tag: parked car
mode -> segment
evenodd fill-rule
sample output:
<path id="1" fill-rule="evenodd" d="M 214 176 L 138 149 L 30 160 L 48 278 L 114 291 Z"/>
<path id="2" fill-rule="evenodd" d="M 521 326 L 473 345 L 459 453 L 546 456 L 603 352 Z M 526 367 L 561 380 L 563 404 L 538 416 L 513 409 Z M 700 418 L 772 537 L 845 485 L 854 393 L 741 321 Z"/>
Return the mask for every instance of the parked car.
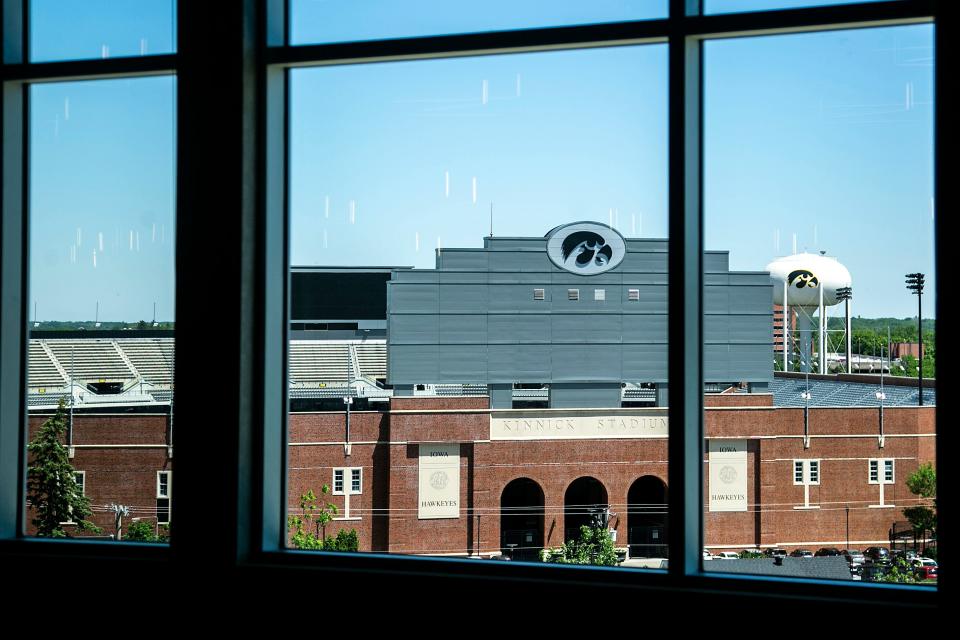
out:
<path id="1" fill-rule="evenodd" d="M 936 580 L 938 575 L 938 565 L 936 561 L 929 558 L 917 557 L 912 559 L 912 564 L 915 568 L 917 578 L 921 580 Z"/>
<path id="2" fill-rule="evenodd" d="M 864 555 L 861 551 L 857 550 L 844 550 L 840 553 L 844 555 L 848 563 L 852 565 L 863 565 L 865 561 Z"/>
<path id="3" fill-rule="evenodd" d="M 892 554 L 892 558 L 904 558 L 911 561 L 918 556 L 917 551 L 910 549 L 905 550 L 894 550 Z"/>
<path id="4" fill-rule="evenodd" d="M 708 549 L 704 548 L 702 552 L 702 559 L 705 560 L 711 560 L 715 559 L 715 557 Z"/>
<path id="5" fill-rule="evenodd" d="M 816 558 L 817 557 L 826 557 L 839 556 L 843 554 L 839 549 L 835 548 L 821 548 L 814 554 Z"/>
<path id="6" fill-rule="evenodd" d="M 890 560 L 890 553 L 888 549 L 884 547 L 870 547 L 864 550 L 864 555 L 868 562 L 876 564 L 889 564 Z"/>
<path id="7" fill-rule="evenodd" d="M 715 558 L 725 560 L 738 559 L 740 555 L 736 552 L 727 551 L 723 551 L 716 555 Z"/>
<path id="8" fill-rule="evenodd" d="M 801 558 L 811 558 L 815 556 L 812 551 L 805 549 L 797 549 L 790 553 L 790 557 Z"/>
<path id="9" fill-rule="evenodd" d="M 779 557 L 782 558 L 788 555 L 785 549 L 779 548 L 768 548 L 764 550 L 764 554 L 768 557 L 775 558 Z"/>

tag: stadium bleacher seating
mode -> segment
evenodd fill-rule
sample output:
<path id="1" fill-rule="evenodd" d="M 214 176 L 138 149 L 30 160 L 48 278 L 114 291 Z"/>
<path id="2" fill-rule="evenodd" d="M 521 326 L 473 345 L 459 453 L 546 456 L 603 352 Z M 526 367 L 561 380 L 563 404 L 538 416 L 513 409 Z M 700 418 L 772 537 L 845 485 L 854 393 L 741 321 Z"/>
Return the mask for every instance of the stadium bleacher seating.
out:
<path id="1" fill-rule="evenodd" d="M 95 382 L 99 380 L 135 380 L 136 376 L 120 354 L 114 340 L 106 339 L 58 339 L 45 341 L 46 345 L 57 359 L 67 376 L 78 382 Z"/>
<path id="2" fill-rule="evenodd" d="M 31 341 L 29 347 L 29 369 L 28 384 L 29 388 L 59 388 L 68 384 L 54 362 L 49 356 L 39 341 Z"/>

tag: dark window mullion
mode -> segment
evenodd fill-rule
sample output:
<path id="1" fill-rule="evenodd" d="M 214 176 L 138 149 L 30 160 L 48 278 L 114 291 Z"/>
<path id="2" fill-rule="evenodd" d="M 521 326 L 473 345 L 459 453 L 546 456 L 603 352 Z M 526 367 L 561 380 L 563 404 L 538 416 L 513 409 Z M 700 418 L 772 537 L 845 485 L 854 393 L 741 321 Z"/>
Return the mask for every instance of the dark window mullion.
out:
<path id="1" fill-rule="evenodd" d="M 31 63 L 25 62 L 4 65 L 3 79 L 38 82 L 78 81 L 76 80 L 110 78 L 128 76 L 140 77 L 161 74 L 174 74 L 179 60 L 177 54 L 164 54 L 160 55 L 136 57 L 123 57 L 103 59 L 77 60 Z"/>
<path id="2" fill-rule="evenodd" d="M 701 200 L 702 147 L 700 133 L 702 119 L 701 98 L 702 42 L 685 34 L 688 16 L 698 14 L 700 3 L 694 0 L 670 0 L 672 31 L 669 44 L 669 195 L 668 352 L 669 434 L 668 451 L 669 471 L 669 572 L 680 579 L 701 572 L 702 524 L 702 393 L 702 223 Z"/>

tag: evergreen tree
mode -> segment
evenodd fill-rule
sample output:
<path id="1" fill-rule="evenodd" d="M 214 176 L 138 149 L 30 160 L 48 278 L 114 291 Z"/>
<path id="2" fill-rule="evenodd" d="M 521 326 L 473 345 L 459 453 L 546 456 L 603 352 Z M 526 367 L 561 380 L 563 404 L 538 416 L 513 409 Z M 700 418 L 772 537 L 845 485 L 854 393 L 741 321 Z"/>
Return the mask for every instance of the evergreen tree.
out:
<path id="1" fill-rule="evenodd" d="M 100 533 L 100 529 L 86 519 L 92 514 L 89 501 L 82 493 L 75 479 L 75 471 L 69 460 L 68 450 L 61 441 L 67 427 L 67 413 L 62 399 L 56 413 L 42 425 L 28 447 L 30 458 L 27 482 L 28 496 L 35 517 L 31 520 L 37 531 L 37 535 L 47 537 L 69 537 L 62 523 L 74 522 L 78 531 Z"/>

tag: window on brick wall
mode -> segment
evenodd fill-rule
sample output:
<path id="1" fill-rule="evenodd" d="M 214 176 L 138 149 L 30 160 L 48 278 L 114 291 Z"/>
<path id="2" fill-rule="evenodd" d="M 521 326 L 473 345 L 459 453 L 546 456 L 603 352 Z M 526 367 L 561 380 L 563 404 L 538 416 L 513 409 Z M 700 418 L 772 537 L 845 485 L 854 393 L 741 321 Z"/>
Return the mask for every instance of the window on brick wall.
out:
<path id="1" fill-rule="evenodd" d="M 333 470 L 333 478 L 334 486 L 332 491 L 333 495 L 344 495 L 344 506 L 341 516 L 335 519 L 358 519 L 359 517 L 356 511 L 351 509 L 351 496 L 362 494 L 362 467 L 353 467 L 349 468 L 337 468 Z"/>
<path id="2" fill-rule="evenodd" d="M 804 490 L 804 502 L 801 508 L 820 508 L 811 504 L 811 494 L 810 487 L 820 485 L 820 460 L 816 459 L 802 459 L 793 461 L 793 476 L 795 485 L 802 485 Z"/>
<path id="3" fill-rule="evenodd" d="M 157 471 L 157 478 L 156 504 L 157 514 L 157 520 L 158 524 L 169 524 L 170 520 L 172 493 L 172 471 Z"/>
<path id="4" fill-rule="evenodd" d="M 895 483 L 895 459 L 891 458 L 881 458 L 868 460 L 868 484 L 877 486 L 878 490 L 876 494 L 877 499 L 877 503 L 870 506 L 881 507 L 887 507 L 894 506 L 887 501 L 887 492 L 886 487 Z"/>

